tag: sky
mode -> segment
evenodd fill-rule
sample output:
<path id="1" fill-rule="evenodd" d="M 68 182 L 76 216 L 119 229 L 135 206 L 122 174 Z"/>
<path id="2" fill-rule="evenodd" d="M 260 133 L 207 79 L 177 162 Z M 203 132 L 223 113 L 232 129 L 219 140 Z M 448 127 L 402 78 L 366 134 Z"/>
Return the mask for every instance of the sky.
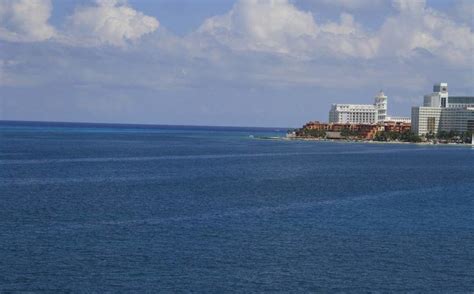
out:
<path id="1" fill-rule="evenodd" d="M 297 127 L 311 120 L 327 121 L 331 103 L 372 103 L 374 96 L 382 89 L 389 98 L 388 111 L 391 116 L 410 116 L 411 106 L 421 105 L 423 95 L 430 92 L 435 82 L 448 82 L 450 95 L 474 95 L 474 1 L 464 0 L 143 0 L 0 0 L 0 120 L 58 121 L 190 125 Z"/>

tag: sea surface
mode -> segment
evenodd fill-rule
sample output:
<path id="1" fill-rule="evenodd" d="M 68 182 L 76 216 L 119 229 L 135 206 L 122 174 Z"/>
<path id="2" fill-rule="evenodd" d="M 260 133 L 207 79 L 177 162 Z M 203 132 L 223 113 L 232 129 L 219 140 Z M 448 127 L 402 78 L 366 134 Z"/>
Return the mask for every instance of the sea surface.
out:
<path id="1" fill-rule="evenodd" d="M 284 136 L 285 130 L 269 129 L 0 122 L 0 292 L 195 292 L 199 293 L 254 292 L 421 292 L 472 293 L 474 289 L 474 149 L 467 147 L 288 141 L 259 139 L 258 136 Z"/>

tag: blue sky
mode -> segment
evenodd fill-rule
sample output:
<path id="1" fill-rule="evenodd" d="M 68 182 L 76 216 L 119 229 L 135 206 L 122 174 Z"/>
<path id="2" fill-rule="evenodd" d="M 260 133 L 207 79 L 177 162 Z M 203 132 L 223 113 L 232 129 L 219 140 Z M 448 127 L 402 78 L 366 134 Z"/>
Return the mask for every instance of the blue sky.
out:
<path id="1" fill-rule="evenodd" d="M 473 94 L 474 74 L 473 1 L 361 0 L 130 0 L 56 0 L 0 0 L 0 119 L 11 120 L 83 121 L 94 122 L 252 126 L 299 126 L 310 120 L 326 120 L 331 103 L 371 103 L 374 95 L 382 88 L 389 98 L 389 114 L 409 116 L 411 106 L 420 104 L 422 95 L 430 91 L 433 83 L 447 80 L 451 94 Z"/>

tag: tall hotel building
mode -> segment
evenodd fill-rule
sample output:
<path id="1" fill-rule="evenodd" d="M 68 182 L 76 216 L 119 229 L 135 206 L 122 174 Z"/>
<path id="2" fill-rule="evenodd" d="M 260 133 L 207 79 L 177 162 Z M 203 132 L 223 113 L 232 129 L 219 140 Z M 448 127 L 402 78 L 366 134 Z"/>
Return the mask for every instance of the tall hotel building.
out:
<path id="1" fill-rule="evenodd" d="M 329 115 L 329 123 L 340 123 L 363 124 L 374 124 L 380 121 L 384 121 L 387 113 L 387 98 L 382 91 L 375 97 L 375 104 L 333 104 L 330 110 Z"/>
<path id="2" fill-rule="evenodd" d="M 388 98 L 381 90 L 374 99 L 374 104 L 333 104 L 329 112 L 329 123 L 370 124 L 382 123 L 388 121 L 409 123 L 411 118 L 405 117 L 391 117 L 387 116 L 387 110 Z"/>
<path id="3" fill-rule="evenodd" d="M 454 131 L 461 132 L 470 131 L 474 132 L 474 96 L 455 96 L 449 97 L 447 83 L 434 84 L 433 93 L 424 96 L 424 101 L 423 106 L 412 107 L 411 119 L 413 132 L 419 135 L 424 135 L 430 133 L 434 134 L 440 131 Z"/>

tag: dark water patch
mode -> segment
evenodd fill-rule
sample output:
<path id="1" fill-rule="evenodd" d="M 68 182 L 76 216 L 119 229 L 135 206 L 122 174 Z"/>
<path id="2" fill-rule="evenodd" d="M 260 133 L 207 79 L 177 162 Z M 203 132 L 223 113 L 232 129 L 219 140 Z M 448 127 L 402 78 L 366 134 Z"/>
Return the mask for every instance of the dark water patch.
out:
<path id="1" fill-rule="evenodd" d="M 13 125 L 0 127 L 0 292 L 287 292 L 424 292 L 465 293 L 474 290 L 474 244 L 474 154 L 470 148 L 436 148 L 423 146 L 322 143 L 252 139 L 248 136 L 280 136 L 270 130 L 241 130 L 168 128 L 142 129 L 94 126 Z"/>

